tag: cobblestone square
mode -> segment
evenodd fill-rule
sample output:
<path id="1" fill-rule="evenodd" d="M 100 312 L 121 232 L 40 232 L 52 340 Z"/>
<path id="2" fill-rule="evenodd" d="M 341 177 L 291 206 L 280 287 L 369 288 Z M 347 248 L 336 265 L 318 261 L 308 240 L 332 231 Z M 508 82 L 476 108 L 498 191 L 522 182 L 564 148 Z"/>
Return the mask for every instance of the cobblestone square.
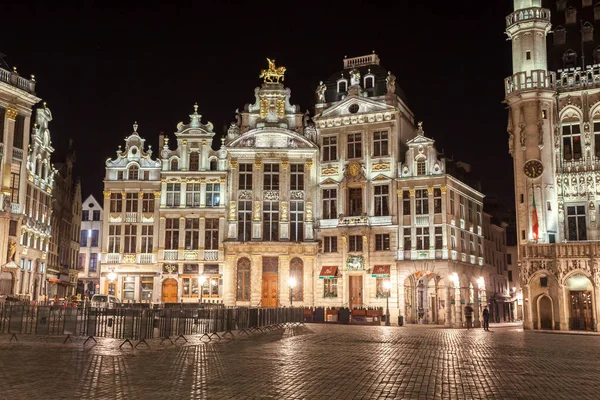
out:
<path id="1" fill-rule="evenodd" d="M 179 339 L 174 345 L 154 339 L 134 349 L 126 345 L 119 349 L 121 342 L 101 338 L 95 346 L 78 338 L 63 345 L 61 337 L 43 338 L 21 336 L 18 341 L 9 342 L 9 336 L 0 336 L 0 391 L 3 399 L 325 399 L 369 399 L 380 398 L 415 399 L 595 399 L 594 391 L 600 384 L 599 336 L 534 333 L 515 327 L 493 328 L 489 333 L 482 330 L 453 330 L 425 327 L 393 327 L 308 324 L 304 327 L 296 327 L 202 344 L 198 338 Z"/>

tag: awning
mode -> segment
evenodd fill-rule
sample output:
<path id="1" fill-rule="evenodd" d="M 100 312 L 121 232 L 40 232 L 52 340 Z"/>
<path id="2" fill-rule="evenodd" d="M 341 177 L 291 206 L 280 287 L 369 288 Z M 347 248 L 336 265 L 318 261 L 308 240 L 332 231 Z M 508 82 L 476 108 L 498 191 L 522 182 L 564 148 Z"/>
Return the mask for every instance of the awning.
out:
<path id="1" fill-rule="evenodd" d="M 390 273 L 390 265 L 375 265 L 372 272 L 372 277 L 379 278 L 389 277 Z"/>
<path id="2" fill-rule="evenodd" d="M 319 279 L 329 279 L 334 278 L 337 276 L 338 268 L 337 266 L 323 266 L 319 276 Z"/>
<path id="3" fill-rule="evenodd" d="M 57 279 L 50 279 L 49 277 L 48 282 L 54 283 L 58 283 L 61 281 Z"/>

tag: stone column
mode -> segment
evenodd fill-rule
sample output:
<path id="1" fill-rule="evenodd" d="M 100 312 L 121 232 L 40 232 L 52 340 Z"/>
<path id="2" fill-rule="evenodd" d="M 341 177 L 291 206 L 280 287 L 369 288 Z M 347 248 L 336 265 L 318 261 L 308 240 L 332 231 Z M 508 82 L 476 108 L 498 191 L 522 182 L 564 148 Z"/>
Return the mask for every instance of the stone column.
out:
<path id="1" fill-rule="evenodd" d="M 523 292 L 523 318 L 524 320 L 523 325 L 524 329 L 533 329 L 533 316 L 530 295 L 531 293 L 529 283 L 522 288 Z"/>
<path id="2" fill-rule="evenodd" d="M 180 156 L 181 154 L 179 165 L 179 169 L 182 171 L 187 171 L 189 168 L 189 152 L 187 144 L 187 140 L 183 140 L 181 143 L 181 151 Z"/>
<path id="3" fill-rule="evenodd" d="M 251 287 L 250 306 L 260 306 L 262 302 L 262 257 L 259 255 L 253 255 L 250 257 L 251 261 Z"/>
<path id="4" fill-rule="evenodd" d="M 290 270 L 290 255 L 282 255 L 278 257 L 278 301 L 279 305 L 289 307 L 290 305 L 290 288 L 289 284 Z"/>
<path id="5" fill-rule="evenodd" d="M 314 280 L 315 274 L 321 271 L 316 271 L 315 256 L 304 256 L 303 259 L 304 266 L 303 275 L 303 305 L 306 307 L 314 306 L 314 300 L 316 296 L 315 292 Z"/>
<path id="6" fill-rule="evenodd" d="M 232 255 L 228 255 L 225 259 L 225 262 L 223 266 L 223 299 L 226 306 L 235 306 L 236 298 L 236 286 L 237 274 L 235 261 L 236 257 Z"/>
<path id="7" fill-rule="evenodd" d="M 480 308 L 481 304 L 479 298 L 479 290 L 477 286 L 477 282 L 474 285 L 474 289 L 473 320 L 473 327 L 478 328 L 482 326 L 480 318 Z"/>
<path id="8" fill-rule="evenodd" d="M 4 124 L 4 153 L 2 157 L 3 168 L 2 179 L 2 189 L 3 195 L 7 195 L 10 196 L 10 188 L 12 156 L 13 140 L 14 136 L 15 122 L 18 112 L 16 108 L 8 107 L 6 110 L 6 118 Z"/>
<path id="9" fill-rule="evenodd" d="M 569 331 L 569 303 L 570 305 L 569 297 L 569 293 L 568 288 L 564 285 L 560 283 L 559 288 L 558 304 L 559 312 L 558 321 L 555 314 L 553 322 L 554 324 L 552 328 L 554 331 L 556 324 L 556 322 L 559 322 L 560 330 L 563 331 Z"/>
<path id="10" fill-rule="evenodd" d="M 261 213 L 262 209 L 263 177 L 262 162 L 260 159 L 256 159 L 254 163 L 254 172 L 253 193 L 253 205 L 252 238 L 254 240 L 262 240 L 262 217 Z"/>
<path id="11" fill-rule="evenodd" d="M 289 163 L 287 160 L 283 160 L 280 164 L 280 171 L 279 175 L 280 179 L 279 184 L 280 218 L 279 227 L 279 239 L 286 241 L 290 239 L 289 205 L 290 177 L 290 170 Z"/>
<path id="12" fill-rule="evenodd" d="M 446 295 L 446 310 L 445 308 L 446 313 L 444 326 L 450 329 L 453 325 L 452 318 L 453 317 L 452 308 L 453 308 L 451 302 L 452 302 L 451 295 L 453 289 L 450 282 L 448 278 L 446 278 L 446 285 L 445 289 Z"/>

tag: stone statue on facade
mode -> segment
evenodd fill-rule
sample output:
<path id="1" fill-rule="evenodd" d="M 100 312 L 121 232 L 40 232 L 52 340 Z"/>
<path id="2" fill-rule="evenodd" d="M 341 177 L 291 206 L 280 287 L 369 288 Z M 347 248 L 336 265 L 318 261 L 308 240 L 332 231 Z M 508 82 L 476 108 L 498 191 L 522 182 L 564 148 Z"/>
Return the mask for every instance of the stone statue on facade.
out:
<path id="1" fill-rule="evenodd" d="M 235 114 L 235 118 L 236 120 L 235 125 L 238 125 L 236 126 L 241 127 L 241 115 L 239 109 L 236 109 Z"/>
<path id="2" fill-rule="evenodd" d="M 356 69 L 355 68 L 350 71 L 350 78 L 351 86 L 360 85 L 360 76 L 361 78 L 360 72 Z"/>
<path id="3" fill-rule="evenodd" d="M 543 132 L 543 122 L 541 119 L 538 123 L 538 138 L 539 142 L 538 146 L 540 150 L 543 149 L 544 145 Z"/>
<path id="4" fill-rule="evenodd" d="M 303 117 L 303 127 L 307 127 L 309 125 L 310 121 L 310 113 L 307 109 Z"/>
<path id="5" fill-rule="evenodd" d="M 8 260 L 6 261 L 15 261 L 16 248 L 16 244 L 14 240 L 10 240 L 8 250 Z"/>
<path id="6" fill-rule="evenodd" d="M 396 82 L 396 78 L 395 75 L 391 74 L 391 71 L 388 71 L 388 75 L 386 78 L 387 95 L 388 94 L 394 94 L 396 89 L 395 86 Z"/>
<path id="7" fill-rule="evenodd" d="M 317 98 L 317 103 L 323 103 L 326 101 L 325 98 L 325 93 L 327 89 L 326 85 L 322 82 L 324 81 L 320 81 L 319 85 L 316 90 Z"/>

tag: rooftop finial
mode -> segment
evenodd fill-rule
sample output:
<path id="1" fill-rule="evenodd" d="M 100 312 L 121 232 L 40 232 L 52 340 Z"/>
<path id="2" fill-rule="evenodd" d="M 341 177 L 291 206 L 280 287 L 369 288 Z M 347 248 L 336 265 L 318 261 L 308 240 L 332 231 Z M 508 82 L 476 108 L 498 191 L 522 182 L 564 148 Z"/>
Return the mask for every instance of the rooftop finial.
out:
<path id="1" fill-rule="evenodd" d="M 424 134 L 423 127 L 423 123 L 424 122 L 420 121 L 418 123 L 418 129 L 417 134 L 421 136 L 425 135 Z"/>
<path id="2" fill-rule="evenodd" d="M 13 72 L 17 73 L 17 67 L 15 66 L 13 66 Z"/>
<path id="3" fill-rule="evenodd" d="M 134 133 L 137 133 L 138 125 L 136 120 L 133 125 L 133 129 Z"/>
<path id="4" fill-rule="evenodd" d="M 44 106 L 42 107 L 47 108 L 47 104 L 44 100 L 43 105 Z"/>
<path id="5" fill-rule="evenodd" d="M 265 83 L 279 83 L 284 81 L 284 76 L 286 69 L 284 66 L 276 67 L 275 60 L 270 60 L 272 59 L 267 58 L 268 63 L 270 68 L 261 70 L 259 78 L 263 78 Z"/>
<path id="6" fill-rule="evenodd" d="M 194 112 L 197 113 L 198 106 L 197 102 L 196 102 L 193 107 L 194 108 Z"/>

